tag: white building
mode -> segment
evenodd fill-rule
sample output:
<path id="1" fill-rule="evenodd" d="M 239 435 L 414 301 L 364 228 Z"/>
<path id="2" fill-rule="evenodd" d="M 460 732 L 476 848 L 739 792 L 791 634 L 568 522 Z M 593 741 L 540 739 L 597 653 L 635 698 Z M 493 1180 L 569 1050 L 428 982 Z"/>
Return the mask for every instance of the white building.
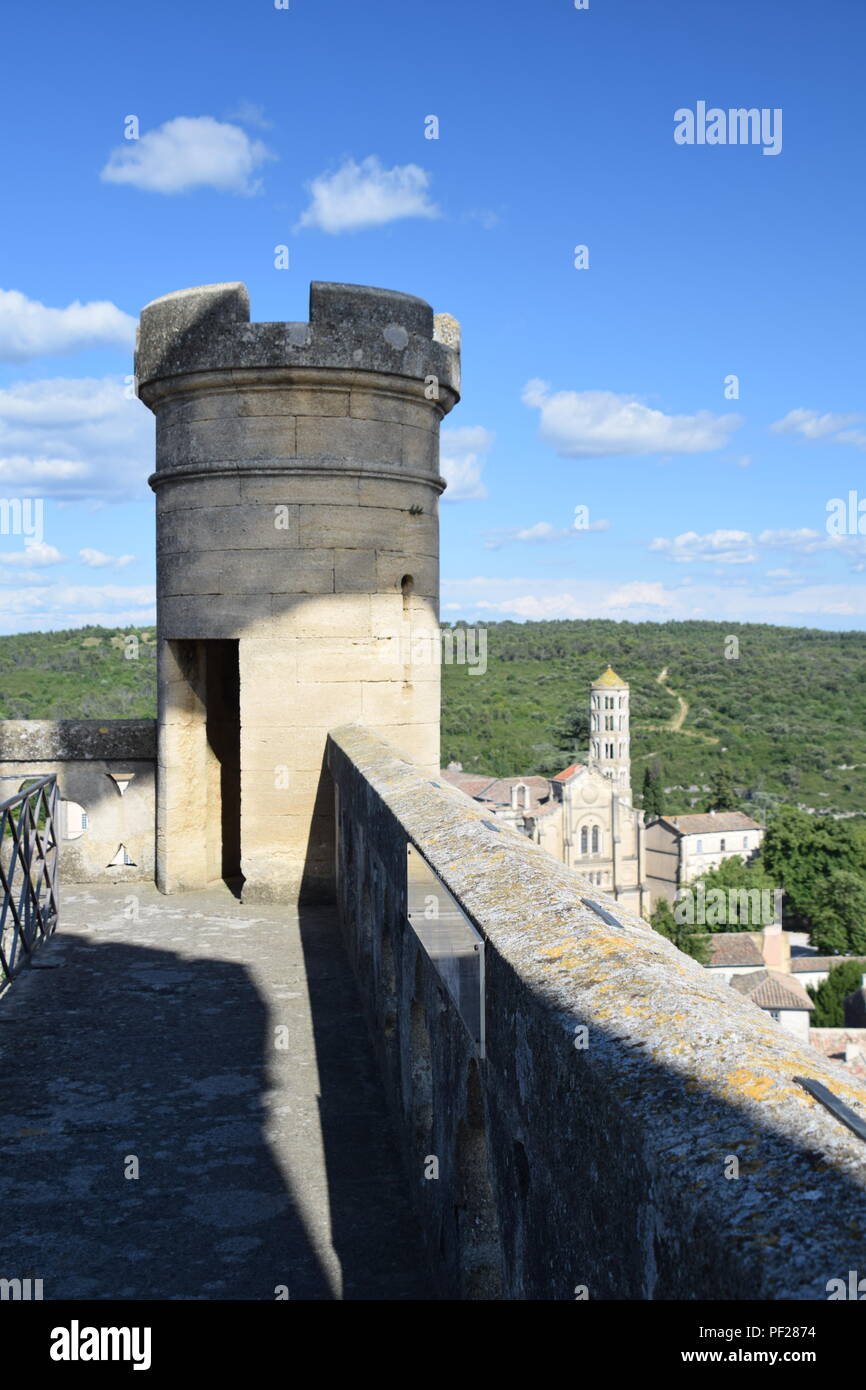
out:
<path id="1" fill-rule="evenodd" d="M 727 858 L 738 856 L 748 862 L 758 850 L 764 837 L 764 827 L 740 811 L 712 812 L 660 817 L 646 827 L 646 868 L 647 882 L 653 903 L 664 897 L 673 904 L 678 888 L 689 883 L 709 869 L 716 868 Z"/>

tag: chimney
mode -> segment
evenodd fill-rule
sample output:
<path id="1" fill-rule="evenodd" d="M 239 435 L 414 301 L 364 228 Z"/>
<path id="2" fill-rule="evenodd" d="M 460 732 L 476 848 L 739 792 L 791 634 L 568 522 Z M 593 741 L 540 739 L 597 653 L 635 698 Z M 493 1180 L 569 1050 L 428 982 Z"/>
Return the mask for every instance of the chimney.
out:
<path id="1" fill-rule="evenodd" d="M 790 967 L 790 944 L 779 922 L 763 927 L 762 936 L 762 952 L 765 964 L 768 969 L 788 971 Z"/>

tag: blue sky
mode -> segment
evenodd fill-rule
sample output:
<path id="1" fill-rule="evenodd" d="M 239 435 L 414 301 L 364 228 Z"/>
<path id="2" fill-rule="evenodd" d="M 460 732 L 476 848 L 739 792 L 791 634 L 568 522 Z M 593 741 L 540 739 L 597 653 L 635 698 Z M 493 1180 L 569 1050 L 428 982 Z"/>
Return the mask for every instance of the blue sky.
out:
<path id="1" fill-rule="evenodd" d="M 4 213 L 0 235 L 0 498 L 44 498 L 44 527 L 0 536 L 0 632 L 153 621 L 152 417 L 125 392 L 136 314 L 150 298 L 194 284 L 239 279 L 249 285 L 254 319 L 306 319 L 310 279 L 370 283 L 419 294 L 463 324 L 464 399 L 443 427 L 442 619 L 527 617 L 706 618 L 857 629 L 866 623 L 866 535 L 827 533 L 827 502 L 860 491 L 866 511 L 862 111 L 858 105 L 866 27 L 863 0 L 732 0 L 720 7 L 683 0 L 593 0 L 581 11 L 569 0 L 410 4 L 403 0 L 292 0 L 284 11 L 269 0 L 153 0 L 145 9 L 91 1 L 84 11 L 53 1 L 12 18 L 15 59 L 0 89 Z M 781 111 L 781 150 L 765 155 L 763 144 L 676 144 L 675 111 L 706 108 Z M 274 247 L 289 246 L 289 269 L 275 269 Z M 123 139 L 126 117 L 138 118 L 139 140 Z M 589 268 L 575 269 L 575 246 L 588 246 Z M 424 138 L 427 116 L 439 118 L 439 139 Z M 725 398 L 727 377 L 739 378 L 739 399 Z"/>

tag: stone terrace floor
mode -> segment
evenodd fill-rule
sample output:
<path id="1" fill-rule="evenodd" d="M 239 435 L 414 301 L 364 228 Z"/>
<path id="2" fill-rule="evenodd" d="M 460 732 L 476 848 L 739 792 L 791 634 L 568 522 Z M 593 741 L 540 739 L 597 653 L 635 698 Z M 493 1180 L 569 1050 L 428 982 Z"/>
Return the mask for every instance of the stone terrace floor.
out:
<path id="1" fill-rule="evenodd" d="M 61 927 L 0 999 L 3 1090 L 0 1106 L 0 1278 L 42 1278 L 44 1299 L 274 1299 L 277 1286 L 286 1286 L 290 1299 L 396 1300 L 433 1297 L 374 1057 L 333 911 L 240 905 L 225 888 L 167 898 L 149 884 L 64 886 Z M 126 1178 L 135 1158 L 139 1177 Z"/>

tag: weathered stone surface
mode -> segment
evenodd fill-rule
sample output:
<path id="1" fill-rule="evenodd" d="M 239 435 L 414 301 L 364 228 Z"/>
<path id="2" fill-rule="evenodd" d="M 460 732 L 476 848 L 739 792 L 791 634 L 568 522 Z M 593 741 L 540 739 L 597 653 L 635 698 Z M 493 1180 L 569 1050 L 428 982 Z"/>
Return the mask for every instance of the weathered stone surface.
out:
<path id="1" fill-rule="evenodd" d="M 156 721 L 146 719 L 124 720 L 111 719 L 105 720 L 0 720 L 0 762 L 27 762 L 33 760 L 73 761 L 93 759 L 102 760 L 111 758 L 154 759 L 156 739 Z"/>
<path id="2" fill-rule="evenodd" d="M 412 296 L 369 287 L 312 282 L 310 293 L 310 323 L 249 323 L 249 298 L 245 287 L 239 283 L 198 287 L 170 294 L 148 304 L 141 313 L 136 354 L 136 377 L 140 398 L 151 404 L 153 382 L 191 372 L 292 366 L 358 370 L 404 376 L 422 381 L 435 374 L 444 393 L 459 393 L 459 338 L 452 330 L 450 346 L 433 337 L 433 312 L 428 304 Z"/>
<path id="3" fill-rule="evenodd" d="M 334 731 L 327 760 L 338 790 L 341 914 L 401 1130 L 419 1216 L 450 1296 L 572 1300 L 581 1285 L 592 1299 L 826 1299 L 826 1282 L 862 1265 L 866 1185 L 862 1142 L 793 1081 L 796 1075 L 814 1076 L 862 1116 L 866 1116 L 866 1088 L 794 1038 L 651 930 L 644 921 L 513 831 L 489 829 L 482 810 L 456 789 L 433 785 L 364 728 Z M 415 844 L 485 937 L 487 1060 L 479 1064 L 468 1033 L 406 919 L 406 842 Z M 439 1157 L 439 1181 L 422 1181 L 426 1155 Z M 608 925 L 581 900 L 595 900 L 621 924 Z M 738 1160 L 739 1177 L 725 1177 L 730 1157 Z"/>

